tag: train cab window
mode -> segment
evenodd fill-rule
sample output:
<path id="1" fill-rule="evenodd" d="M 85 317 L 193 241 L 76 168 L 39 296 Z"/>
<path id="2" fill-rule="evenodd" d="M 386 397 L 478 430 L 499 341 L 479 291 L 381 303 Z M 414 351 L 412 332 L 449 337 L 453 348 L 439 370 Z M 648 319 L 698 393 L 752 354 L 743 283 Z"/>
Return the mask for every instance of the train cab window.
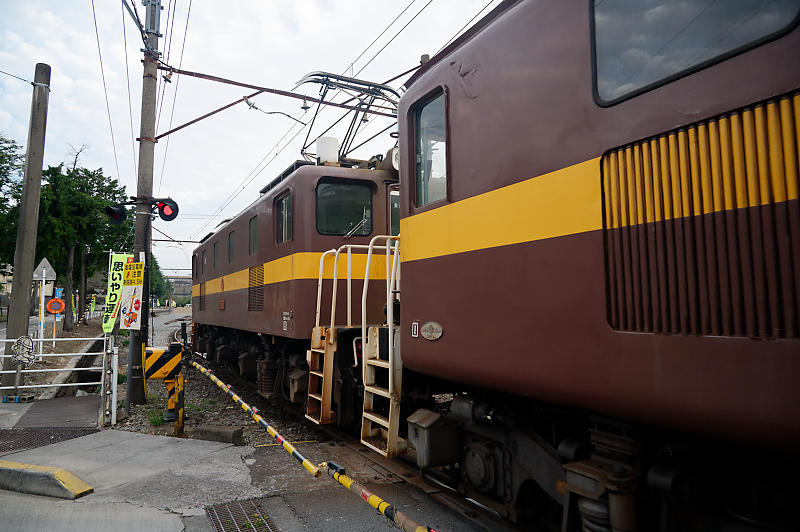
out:
<path id="1" fill-rule="evenodd" d="M 197 276 L 196 269 L 196 259 L 197 259 L 196 255 L 193 255 L 192 258 L 192 277 L 194 280 Z"/>
<path id="2" fill-rule="evenodd" d="M 231 231 L 228 235 L 228 262 L 229 264 L 234 261 L 235 253 L 235 231 Z"/>
<path id="3" fill-rule="evenodd" d="M 679 2 L 664 0 L 650 0 L 639 2 L 624 0 L 594 0 L 594 47 L 596 78 L 596 93 L 603 104 L 611 104 L 705 67 L 779 35 L 794 25 L 800 11 L 800 0 L 739 0 L 735 2 L 718 2 L 714 0 L 686 0 Z"/>
<path id="4" fill-rule="evenodd" d="M 207 263 L 207 254 L 205 250 L 202 253 L 201 269 L 201 273 L 205 273 L 205 267 Z"/>
<path id="5" fill-rule="evenodd" d="M 327 178 L 320 181 L 316 189 L 316 226 L 319 233 L 325 235 L 360 236 L 369 235 L 372 231 L 372 191 L 369 185 Z"/>
<path id="6" fill-rule="evenodd" d="M 213 243 L 213 271 L 216 271 L 218 267 L 218 242 Z"/>
<path id="7" fill-rule="evenodd" d="M 416 133 L 416 206 L 423 206 L 438 201 L 446 199 L 446 154 L 446 130 L 445 107 L 445 96 L 442 92 L 419 108 L 415 115 Z"/>
<path id="8" fill-rule="evenodd" d="M 249 255 L 255 254 L 257 250 L 257 229 L 258 231 L 257 222 L 257 215 L 249 219 Z"/>
<path id="9" fill-rule="evenodd" d="M 292 240 L 293 236 L 292 231 L 292 197 L 291 193 L 287 193 L 276 200 L 275 208 L 276 232 L 276 243 L 280 243 Z"/>

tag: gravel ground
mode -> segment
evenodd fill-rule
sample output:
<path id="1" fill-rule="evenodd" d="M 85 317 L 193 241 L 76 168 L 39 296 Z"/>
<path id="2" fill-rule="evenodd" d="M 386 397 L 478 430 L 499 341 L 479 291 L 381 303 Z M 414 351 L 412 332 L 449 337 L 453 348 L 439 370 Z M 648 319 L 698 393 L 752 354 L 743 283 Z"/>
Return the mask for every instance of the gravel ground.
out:
<path id="1" fill-rule="evenodd" d="M 272 440 L 264 429 L 251 420 L 248 415 L 208 378 L 195 369 L 185 367 L 185 428 L 187 436 L 191 438 L 194 428 L 201 425 L 222 425 L 242 428 L 245 444 L 270 444 Z M 323 432 L 275 402 L 264 399 L 255 392 L 255 384 L 222 372 L 215 372 L 216 376 L 229 385 L 250 405 L 259 409 L 262 416 L 290 441 L 323 441 L 329 439 Z M 147 405 L 133 405 L 129 416 L 123 419 L 126 385 L 120 383 L 118 390 L 120 413 L 117 429 L 159 435 L 173 435 L 173 424 L 161 422 L 163 413 L 166 409 L 167 397 L 166 389 L 162 381 L 147 381 Z M 180 327 L 180 318 L 191 318 L 187 310 L 179 308 L 155 317 L 155 344 L 163 346 L 174 339 L 173 335 Z M 121 353 L 120 375 L 125 375 L 128 371 Z M 197 363 L 204 365 L 204 361 L 200 358 Z"/>

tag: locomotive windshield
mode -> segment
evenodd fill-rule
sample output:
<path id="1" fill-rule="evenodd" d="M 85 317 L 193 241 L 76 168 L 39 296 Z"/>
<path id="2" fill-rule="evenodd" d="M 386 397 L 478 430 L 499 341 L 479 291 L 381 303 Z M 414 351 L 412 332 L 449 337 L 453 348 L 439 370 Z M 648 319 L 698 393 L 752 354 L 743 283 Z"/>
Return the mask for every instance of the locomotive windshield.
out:
<path id="1" fill-rule="evenodd" d="M 777 34 L 792 24 L 800 11 L 800 0 L 741 0 L 726 2 L 707 0 L 689 0 L 681 2 L 658 0 L 631 2 L 624 0 L 594 0 L 595 45 L 598 95 L 603 101 L 613 101 L 635 93 L 645 88 L 722 59 L 726 56 Z"/>
<path id="2" fill-rule="evenodd" d="M 363 236 L 372 233 L 372 192 L 369 185 L 330 180 L 319 182 L 316 191 L 316 226 L 319 233 L 325 235 L 338 235 Z"/>

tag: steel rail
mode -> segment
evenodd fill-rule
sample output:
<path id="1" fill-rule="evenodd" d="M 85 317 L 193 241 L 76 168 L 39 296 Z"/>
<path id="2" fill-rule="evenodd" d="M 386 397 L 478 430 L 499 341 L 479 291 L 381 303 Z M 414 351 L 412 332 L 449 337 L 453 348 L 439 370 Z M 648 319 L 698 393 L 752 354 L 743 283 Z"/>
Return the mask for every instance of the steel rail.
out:
<path id="1" fill-rule="evenodd" d="M 317 477 L 321 474 L 321 470 L 301 454 L 297 450 L 291 443 L 282 436 L 253 408 L 242 400 L 231 388 L 216 377 L 211 371 L 192 360 L 191 365 L 205 375 L 221 389 L 249 414 L 253 420 L 260 424 L 286 451 L 303 465 L 303 466 L 312 476 Z"/>

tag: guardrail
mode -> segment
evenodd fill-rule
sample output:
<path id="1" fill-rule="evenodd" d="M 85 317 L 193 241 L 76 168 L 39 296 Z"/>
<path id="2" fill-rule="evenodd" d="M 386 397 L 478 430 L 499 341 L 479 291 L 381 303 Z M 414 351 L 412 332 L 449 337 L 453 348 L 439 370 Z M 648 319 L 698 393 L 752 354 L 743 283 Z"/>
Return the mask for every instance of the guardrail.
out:
<path id="1" fill-rule="evenodd" d="M 102 366 L 77 367 L 77 363 L 60 368 L 47 368 L 23 369 L 23 364 L 18 361 L 16 369 L 8 370 L 0 370 L 0 375 L 7 374 L 15 374 L 15 386 L 0 386 L 0 390 L 14 390 L 17 396 L 20 390 L 31 389 L 64 388 L 87 386 L 100 386 L 101 403 L 98 420 L 101 426 L 110 421 L 112 425 L 116 424 L 117 381 L 118 369 L 118 355 L 114 353 L 113 336 L 62 338 L 30 338 L 33 345 L 40 342 L 40 350 L 42 342 L 90 341 L 103 343 L 103 351 L 91 351 L 44 354 L 30 354 L 36 358 L 41 359 L 45 358 L 66 357 L 70 358 L 92 356 L 102 356 Z M 25 385 L 23 376 L 27 374 L 42 373 L 80 372 L 83 371 L 101 371 L 101 381 L 67 383 L 66 382 Z M 0 344 L 15 344 L 19 339 L 0 339 Z M 0 360 L 8 358 L 14 358 L 15 354 L 0 354 Z"/>

